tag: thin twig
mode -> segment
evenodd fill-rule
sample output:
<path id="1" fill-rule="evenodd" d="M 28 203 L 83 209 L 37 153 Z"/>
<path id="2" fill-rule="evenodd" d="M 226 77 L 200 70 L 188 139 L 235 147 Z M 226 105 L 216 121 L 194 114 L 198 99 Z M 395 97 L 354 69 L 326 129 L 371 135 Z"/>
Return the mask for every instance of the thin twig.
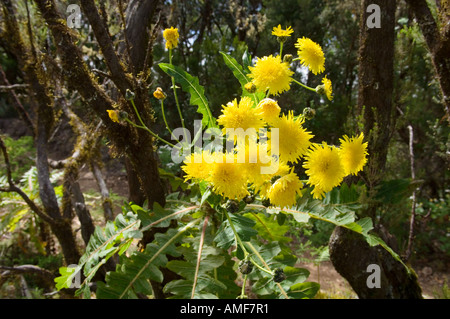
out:
<path id="1" fill-rule="evenodd" d="M 0 135 L 0 147 L 2 151 L 5 162 L 7 173 L 7 179 L 9 186 L 8 188 L 0 188 L 0 192 L 14 192 L 20 195 L 30 208 L 34 212 L 45 221 L 49 223 L 54 223 L 54 221 L 49 217 L 37 206 L 35 202 L 28 197 L 25 192 L 23 192 L 20 188 L 16 186 L 12 178 L 11 169 L 9 158 L 5 144 Z"/>
<path id="2" fill-rule="evenodd" d="M 410 222 L 410 227 L 409 232 L 408 243 L 405 255 L 405 262 L 409 259 L 412 253 L 412 249 L 414 234 L 414 227 L 415 219 L 416 211 L 415 213 L 416 205 L 416 190 L 414 189 L 412 196 L 412 202 Z M 413 143 L 414 137 L 412 125 L 408 125 L 409 135 L 409 153 L 410 159 L 411 177 L 413 183 L 415 180 L 414 156 Z"/>
<path id="3" fill-rule="evenodd" d="M 19 89 L 23 88 L 27 88 L 30 86 L 27 84 L 11 84 L 9 85 L 0 85 L 0 90 L 1 92 L 5 92 L 11 90 Z"/>
<path id="4" fill-rule="evenodd" d="M 209 216 L 210 215 L 207 215 L 204 220 L 204 222 L 200 239 L 199 248 L 197 258 L 196 268 L 195 270 L 194 281 L 191 295 L 191 299 L 194 299 L 195 295 L 195 290 L 197 282 L 198 276 L 201 260 L 202 251 L 203 249 L 204 239 L 206 232 L 206 228 L 208 224 Z"/>

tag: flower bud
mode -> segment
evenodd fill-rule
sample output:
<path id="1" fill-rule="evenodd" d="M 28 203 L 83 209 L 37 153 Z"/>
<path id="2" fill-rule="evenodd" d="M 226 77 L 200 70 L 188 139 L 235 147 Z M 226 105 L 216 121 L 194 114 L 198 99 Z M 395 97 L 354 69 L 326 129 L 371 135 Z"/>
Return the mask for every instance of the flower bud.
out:
<path id="1" fill-rule="evenodd" d="M 293 55 L 291 54 L 285 54 L 283 58 L 283 62 L 290 64 L 291 64 L 291 63 L 293 59 Z"/>
<path id="2" fill-rule="evenodd" d="M 237 201 L 233 200 L 228 200 L 226 204 L 226 208 L 228 212 L 233 213 L 235 213 L 239 211 L 239 203 Z"/>
<path id="3" fill-rule="evenodd" d="M 319 95 L 323 95 L 326 94 L 325 87 L 325 85 L 321 84 L 323 85 L 318 85 L 315 90 L 316 90 L 316 91 Z"/>
<path id="4" fill-rule="evenodd" d="M 286 278 L 286 276 L 283 270 L 284 269 L 278 268 L 274 270 L 274 273 L 273 278 L 274 282 L 279 283 L 285 280 Z"/>
<path id="5" fill-rule="evenodd" d="M 279 36 L 278 35 L 277 40 L 279 43 L 283 43 L 287 40 L 287 36 Z"/>
<path id="6" fill-rule="evenodd" d="M 125 98 L 127 100 L 134 100 L 135 96 L 134 92 L 130 91 L 132 90 L 127 89 L 126 91 Z"/>
<path id="7" fill-rule="evenodd" d="M 126 120 L 128 117 L 128 113 L 124 111 L 119 111 L 119 120 Z"/>
<path id="8" fill-rule="evenodd" d="M 153 93 L 153 96 L 159 100 L 163 100 L 167 97 L 165 93 L 163 92 L 162 88 L 158 87 Z"/>
<path id="9" fill-rule="evenodd" d="M 253 264 L 250 260 L 246 259 L 241 261 L 240 262 L 238 266 L 239 271 L 243 274 L 246 275 L 251 273 L 253 269 Z"/>
<path id="10" fill-rule="evenodd" d="M 119 111 L 115 110 L 107 110 L 109 117 L 113 122 L 119 123 Z"/>
<path id="11" fill-rule="evenodd" d="M 250 93 L 255 93 L 257 90 L 257 88 L 253 82 L 250 82 L 248 83 L 243 87 Z"/>
<path id="12" fill-rule="evenodd" d="M 309 107 L 305 107 L 307 108 L 304 108 L 303 113 L 304 117 L 308 120 L 310 120 L 314 118 L 316 113 L 317 112 L 313 109 Z"/>

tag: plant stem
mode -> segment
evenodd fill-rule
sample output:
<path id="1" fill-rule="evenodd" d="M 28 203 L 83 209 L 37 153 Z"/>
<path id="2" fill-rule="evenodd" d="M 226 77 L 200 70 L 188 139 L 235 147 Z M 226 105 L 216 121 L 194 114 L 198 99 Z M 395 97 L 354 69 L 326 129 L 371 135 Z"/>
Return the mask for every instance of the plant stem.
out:
<path id="1" fill-rule="evenodd" d="M 153 136 L 162 142 L 172 147 L 178 148 L 178 147 L 169 142 L 164 139 L 160 137 L 155 133 L 149 129 L 144 125 L 138 125 L 134 123 L 130 120 L 127 117 L 126 121 L 132 125 L 137 128 L 140 128 L 145 130 L 151 134 Z"/>
<path id="2" fill-rule="evenodd" d="M 172 86 L 174 94 L 174 96 L 178 112 L 180 117 L 181 123 L 183 128 L 185 128 L 184 119 L 182 115 L 181 110 L 176 91 L 175 78 L 172 76 L 171 75 Z M 169 62 L 172 66 L 172 49 L 169 49 Z"/>
<path id="3" fill-rule="evenodd" d="M 244 253 L 244 257 L 247 257 L 248 253 L 236 230 L 233 223 L 230 218 L 228 213 L 225 209 L 225 214 L 228 221 L 232 230 L 239 245 L 243 251 Z"/>
<path id="4" fill-rule="evenodd" d="M 208 226 L 209 215 L 206 215 L 204 222 L 200 239 L 199 248 L 197 257 L 197 261 L 195 270 L 194 281 L 191 294 L 191 299 L 194 299 L 195 295 L 195 290 L 196 288 L 199 271 L 204 241 L 206 230 L 207 224 Z"/>
<path id="5" fill-rule="evenodd" d="M 280 44 L 280 58 L 283 59 L 282 55 L 283 47 L 283 41 L 281 41 Z"/>
<path id="6" fill-rule="evenodd" d="M 261 261 L 268 270 L 270 270 L 270 268 L 268 265 L 256 249 L 250 242 L 248 244 L 250 248 Z M 276 283 L 278 287 L 279 288 L 282 295 L 287 299 L 289 299 L 289 297 L 286 293 L 282 286 L 281 287 L 280 283 Z M 269 272 L 273 275 L 272 271 Z M 267 273 L 267 270 L 266 271 Z"/>
<path id="7" fill-rule="evenodd" d="M 305 88 L 316 93 L 316 90 L 315 89 L 305 85 L 302 83 L 294 79 L 292 79 L 292 81 Z"/>
<path id="8" fill-rule="evenodd" d="M 241 291 L 241 295 L 240 295 L 241 297 L 245 296 L 245 288 L 247 280 L 248 275 L 246 274 L 244 277 L 242 286 Z"/>
<path id="9" fill-rule="evenodd" d="M 167 129 L 171 135 L 172 136 L 173 136 L 173 132 L 172 131 L 169 127 L 165 114 L 164 108 L 164 104 L 163 99 L 160 100 L 161 106 L 162 114 L 165 125 Z M 176 139 L 176 140 L 179 144 L 179 140 Z"/>

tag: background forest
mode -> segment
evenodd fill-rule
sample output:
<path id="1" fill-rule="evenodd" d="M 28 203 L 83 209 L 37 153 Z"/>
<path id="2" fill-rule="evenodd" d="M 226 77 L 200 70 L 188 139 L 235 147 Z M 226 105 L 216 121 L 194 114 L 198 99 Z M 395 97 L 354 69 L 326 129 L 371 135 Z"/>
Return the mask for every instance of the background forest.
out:
<path id="1" fill-rule="evenodd" d="M 320 44 L 326 56 L 325 64 L 327 77 L 333 81 L 333 101 L 295 85 L 277 98 L 280 105 L 297 115 L 313 108 L 315 116 L 305 124 L 317 139 L 336 145 L 342 136 L 364 132 L 369 141 L 369 164 L 362 173 L 346 180 L 350 190 L 340 188 L 341 198 L 327 197 L 328 201 L 344 201 L 344 192 L 355 191 L 362 205 L 354 210 L 358 218 L 371 217 L 375 231 L 416 273 L 420 283 L 433 281 L 433 287 L 422 295 L 428 298 L 449 298 L 447 280 L 450 261 L 450 194 L 449 186 L 450 140 L 448 91 L 450 68 L 450 4 L 446 1 L 283 0 L 121 1 L 86 1 L 2 0 L 0 18 L 0 125 L 2 154 L 0 164 L 0 298 L 74 298 L 75 289 L 57 289 L 54 279 L 64 274 L 59 268 L 80 263 L 86 251 L 93 247 L 101 229 L 112 227 L 111 234 L 121 230 L 117 216 L 131 211 L 141 218 L 140 211 L 147 209 L 161 215 L 174 213 L 169 206 L 183 194 L 202 197 L 205 191 L 192 188 L 184 180 L 180 165 L 172 162 L 169 148 L 147 134 L 128 125 L 115 126 L 108 116 L 107 109 L 118 108 L 132 118 L 134 113 L 126 92 L 132 90 L 137 108 L 152 131 L 170 142 L 160 103 L 151 93 L 160 86 L 168 95 L 164 103 L 168 127 L 192 127 L 199 116 L 184 89 L 177 90 L 184 118 L 182 124 L 171 91 L 171 78 L 157 64 L 168 61 L 162 30 L 172 26 L 178 28 L 179 42 L 171 63 L 198 77 L 214 117 L 218 117 L 224 104 L 240 96 L 241 86 L 219 52 L 225 52 L 241 64 L 244 57 L 262 57 L 277 51 L 280 45 L 272 34 L 273 26 L 292 27 L 294 35 L 284 43 L 283 53 L 296 55 L 295 39 L 305 36 Z M 328 298 L 372 298 L 351 279 L 358 277 L 338 257 L 340 251 L 329 246 L 330 237 L 339 236 L 335 224 L 317 219 L 304 223 L 288 215 L 284 221 L 263 215 L 269 223 L 281 225 L 290 239 L 283 243 L 279 236 L 281 251 L 286 247 L 298 258 L 297 262 L 312 264 L 320 270 L 321 263 L 332 265 L 351 284 L 346 293 L 332 293 L 317 289 L 313 295 L 298 293 L 293 297 Z M 121 260 L 117 253 L 122 253 L 137 242 L 136 249 L 143 249 L 176 223 L 172 221 L 136 237 L 116 236 L 112 251 L 98 258 L 90 289 L 95 292 L 97 281 L 102 282 Z M 169 257 L 170 271 L 162 270 L 166 287 L 150 275 L 153 298 L 184 297 L 184 292 L 170 287 L 170 282 L 186 276 L 173 261 L 178 255 Z M 380 42 L 374 46 L 364 46 L 370 35 L 365 31 L 366 6 L 376 2 L 382 8 Z M 211 274 L 217 266 L 237 270 L 231 258 L 220 259 L 213 252 L 204 260 Z M 306 67 L 292 68 L 298 80 L 313 88 L 322 83 Z M 371 67 L 379 70 L 374 96 L 365 91 L 362 81 Z M 249 277 L 256 287 L 251 297 L 272 297 L 273 291 L 263 292 L 268 282 L 264 277 Z M 68 28 L 65 19 L 72 13 L 66 9 L 70 3 L 81 5 L 79 27 Z M 433 19 L 440 41 L 425 32 L 421 23 L 425 18 Z M 377 112 L 367 107 L 372 96 L 389 100 L 372 106 Z M 198 258 L 184 243 L 186 263 Z M 388 52 L 392 53 L 390 62 L 371 60 Z M 396 284 L 416 287 L 409 277 Z M 223 296 L 234 298 L 241 292 L 239 287 Z M 412 294 L 400 292 L 394 298 L 414 298 Z M 112 291 L 99 284 L 105 297 Z M 135 297 L 146 298 L 148 294 L 137 291 Z M 131 217 L 122 224 L 126 229 L 133 221 Z M 203 233 L 201 228 L 190 237 L 197 238 Z M 442 47 L 441 52 L 430 45 L 436 42 Z M 392 33 L 383 23 L 391 21 Z M 426 18 L 418 14 L 428 7 Z M 226 280 L 243 281 L 230 275 Z M 97 264 L 106 255 L 109 259 Z M 311 276 L 306 281 L 318 281 Z"/>

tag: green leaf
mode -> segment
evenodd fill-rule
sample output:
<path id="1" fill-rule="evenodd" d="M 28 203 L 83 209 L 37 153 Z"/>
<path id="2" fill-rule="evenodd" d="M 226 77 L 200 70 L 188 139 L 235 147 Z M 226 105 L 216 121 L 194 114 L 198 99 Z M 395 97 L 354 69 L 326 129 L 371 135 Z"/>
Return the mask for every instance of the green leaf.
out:
<path id="1" fill-rule="evenodd" d="M 309 277 L 310 273 L 307 269 L 287 266 L 283 269 L 285 276 L 286 274 L 286 279 L 282 282 L 281 283 L 282 287 L 286 290 L 288 290 L 292 285 L 303 282 Z"/>
<path id="2" fill-rule="evenodd" d="M 133 213 L 126 216 L 119 214 L 114 221 L 108 221 L 104 229 L 98 226 L 95 229 L 87 245 L 85 252 L 80 259 L 77 268 L 79 270 L 83 269 L 83 273 L 86 278 L 80 288 L 82 290 L 88 285 L 90 281 L 101 266 L 116 253 L 122 254 L 125 250 L 123 248 L 129 246 L 134 237 L 132 236 L 140 237 L 140 233 L 139 228 L 140 222 Z M 70 267 L 69 269 L 62 269 L 62 276 L 54 279 L 58 283 L 57 287 L 66 288 L 70 287 L 69 276 Z"/>
<path id="3" fill-rule="evenodd" d="M 223 57 L 225 64 L 227 65 L 241 85 L 242 91 L 242 96 L 249 96 L 253 101 L 255 106 L 257 106 L 260 100 L 264 98 L 264 93 L 262 92 L 249 93 L 244 87 L 247 83 L 251 82 L 243 68 L 232 56 L 224 52 L 220 51 Z M 245 67 L 248 69 L 248 66 Z"/>
<path id="4" fill-rule="evenodd" d="M 215 119 L 212 115 L 209 106 L 208 101 L 204 94 L 204 88 L 199 83 L 198 78 L 191 75 L 179 67 L 175 66 L 171 64 L 163 63 L 158 64 L 162 70 L 170 76 L 174 77 L 175 81 L 180 84 L 182 88 L 185 92 L 190 94 L 190 104 L 198 106 L 197 112 L 203 115 L 202 124 L 203 128 L 208 127 L 217 127 Z"/>
<path id="5" fill-rule="evenodd" d="M 289 231 L 290 227 L 291 226 L 287 225 L 280 226 L 277 219 L 272 215 L 267 216 L 267 217 L 263 214 L 251 213 L 247 213 L 243 215 L 243 216 L 255 221 L 254 229 L 256 229 L 259 235 L 265 239 L 272 241 L 282 242 L 290 242 L 293 238 L 284 235 Z"/>
<path id="6" fill-rule="evenodd" d="M 73 284 L 73 280 L 77 274 L 81 269 L 81 267 L 77 266 L 79 267 L 60 267 L 59 270 L 61 276 L 55 278 L 56 287 L 59 291 L 60 290 L 64 288 L 71 288 L 72 284 Z"/>
<path id="7" fill-rule="evenodd" d="M 242 241 L 250 241 L 251 237 L 255 236 L 259 233 L 252 227 L 255 225 L 255 221 L 246 217 L 239 215 L 235 215 L 230 213 L 229 215 L 232 222 L 238 234 Z M 222 223 L 219 229 L 215 238 L 218 247 L 225 249 L 227 249 L 235 243 L 235 236 L 233 230 L 229 224 L 228 219 Z"/>
<path id="8" fill-rule="evenodd" d="M 299 283 L 292 285 L 287 293 L 289 297 L 297 299 L 309 299 L 314 298 L 314 297 L 320 289 L 320 285 L 318 283 L 312 282 L 302 282 L 304 283 Z"/>
<path id="9" fill-rule="evenodd" d="M 179 229 L 170 228 L 165 234 L 159 233 L 155 234 L 155 240 L 147 245 L 143 252 L 135 252 L 128 258 L 124 259 L 123 264 L 118 265 L 115 272 L 109 272 L 106 277 L 106 284 L 99 283 L 97 290 L 97 298 L 100 299 L 106 298 L 111 299 L 122 299 L 137 298 L 137 294 L 141 293 L 145 295 L 149 295 L 153 292 L 148 280 L 152 280 L 159 282 L 163 282 L 163 275 L 159 268 L 165 267 L 168 261 L 166 255 L 168 254 L 176 257 L 180 255 L 176 248 L 175 244 L 181 241 L 181 235 L 200 220 L 196 220 Z"/>

